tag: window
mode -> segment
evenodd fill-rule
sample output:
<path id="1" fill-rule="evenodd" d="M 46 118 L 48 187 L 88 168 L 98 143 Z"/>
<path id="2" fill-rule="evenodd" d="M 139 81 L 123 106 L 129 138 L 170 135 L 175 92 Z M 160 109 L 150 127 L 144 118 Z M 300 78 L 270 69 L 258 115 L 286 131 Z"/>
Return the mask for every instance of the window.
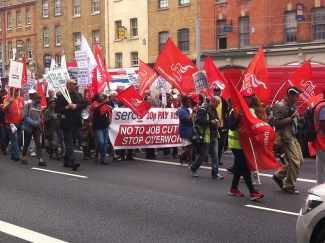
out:
<path id="1" fill-rule="evenodd" d="M 180 29 L 182 30 L 178 30 L 178 45 L 179 49 L 183 52 L 188 52 L 189 50 L 189 29 Z"/>
<path id="2" fill-rule="evenodd" d="M 45 27 L 47 28 L 43 28 L 43 36 L 44 46 L 47 47 L 49 46 L 49 28 Z"/>
<path id="3" fill-rule="evenodd" d="M 249 46 L 249 17 L 243 17 L 239 18 L 239 47 L 245 47 Z"/>
<path id="4" fill-rule="evenodd" d="M 13 51 L 12 42 L 8 42 L 8 54 L 9 60 L 13 60 Z"/>
<path id="5" fill-rule="evenodd" d="M 23 55 L 23 41 L 19 40 L 17 40 L 16 43 L 17 57 L 18 59 L 22 59 Z"/>
<path id="6" fill-rule="evenodd" d="M 168 8 L 168 0 L 159 0 L 159 8 Z"/>
<path id="7" fill-rule="evenodd" d="M 55 0 L 55 15 L 61 15 L 61 0 Z"/>
<path id="8" fill-rule="evenodd" d="M 297 24 L 296 15 L 296 11 L 291 11 L 289 12 L 285 12 L 285 43 L 289 43 L 296 42 L 297 40 Z"/>
<path id="9" fill-rule="evenodd" d="M 55 63 L 60 66 L 61 62 L 61 55 L 57 54 L 55 56 Z"/>
<path id="10" fill-rule="evenodd" d="M 159 44 L 158 49 L 159 47 L 159 53 L 160 53 L 167 40 L 169 36 L 169 32 L 163 31 L 165 32 L 162 32 L 158 33 L 158 38 Z"/>
<path id="11" fill-rule="evenodd" d="M 30 26 L 31 24 L 31 14 L 30 9 L 26 9 L 25 15 L 26 17 L 26 26 Z"/>
<path id="12" fill-rule="evenodd" d="M 75 51 L 79 51 L 81 47 L 81 33 L 79 32 L 77 32 L 73 34 L 74 36 L 74 41 Z"/>
<path id="13" fill-rule="evenodd" d="M 55 26 L 55 44 L 57 45 L 61 45 L 61 27 L 59 26 Z"/>
<path id="14" fill-rule="evenodd" d="M 115 39 L 119 39 L 119 35 L 120 37 L 119 32 L 119 28 L 117 27 L 122 26 L 122 21 L 115 21 L 115 26 L 116 34 Z"/>
<path id="15" fill-rule="evenodd" d="M 136 67 L 138 67 L 138 52 L 131 52 L 131 66 Z"/>
<path id="16" fill-rule="evenodd" d="M 179 4 L 180 6 L 183 5 L 188 5 L 190 2 L 190 0 L 179 0 Z"/>
<path id="17" fill-rule="evenodd" d="M 95 44 L 96 43 L 100 43 L 100 31 L 98 30 L 93 30 L 92 33 L 93 47 Z"/>
<path id="18" fill-rule="evenodd" d="M 81 8 L 80 4 L 80 0 L 73 0 L 74 2 L 73 1 L 74 5 L 74 9 L 73 7 L 74 11 L 74 16 L 79 16 L 81 13 L 81 9 L 79 8 Z"/>
<path id="19" fill-rule="evenodd" d="M 217 48 L 218 50 L 223 49 L 227 49 L 227 40 L 226 31 L 225 33 L 224 28 L 226 24 L 226 20 L 217 20 L 217 43 L 218 47 Z"/>
<path id="20" fill-rule="evenodd" d="M 18 11 L 16 13 L 16 26 L 17 28 L 21 28 L 21 13 L 22 12 Z"/>
<path id="21" fill-rule="evenodd" d="M 137 19 L 135 18 L 133 19 L 131 19 L 131 38 L 133 37 L 137 37 L 138 35 L 138 28 Z"/>
<path id="22" fill-rule="evenodd" d="M 7 13 L 7 29 L 12 29 L 12 14 L 11 13 Z"/>
<path id="23" fill-rule="evenodd" d="M 115 56 L 115 64 L 116 68 L 122 68 L 122 53 L 116 53 Z"/>
<path id="24" fill-rule="evenodd" d="M 32 43 L 30 39 L 27 39 L 26 42 L 27 56 L 28 59 L 32 59 L 32 53 L 33 55 L 32 50 Z"/>
<path id="25" fill-rule="evenodd" d="M 316 41 L 323 40 L 325 39 L 325 8 L 315 8 L 313 9 L 312 10 L 312 41 Z"/>
<path id="26" fill-rule="evenodd" d="M 93 13 L 99 12 L 100 10 L 100 4 L 99 0 L 92 0 L 92 7 Z"/>
<path id="27" fill-rule="evenodd" d="M 46 1 L 44 2 L 43 3 L 43 17 L 48 17 L 49 15 L 48 2 Z"/>

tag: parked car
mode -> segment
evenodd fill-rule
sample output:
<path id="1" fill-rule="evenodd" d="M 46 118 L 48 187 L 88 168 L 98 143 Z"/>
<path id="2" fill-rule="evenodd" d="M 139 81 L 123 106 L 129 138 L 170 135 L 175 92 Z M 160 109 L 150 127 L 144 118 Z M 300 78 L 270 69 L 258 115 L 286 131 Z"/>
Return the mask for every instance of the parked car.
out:
<path id="1" fill-rule="evenodd" d="M 324 243 L 325 241 L 325 184 L 321 184 L 309 190 L 299 214 L 296 226 L 296 234 L 298 243 Z"/>

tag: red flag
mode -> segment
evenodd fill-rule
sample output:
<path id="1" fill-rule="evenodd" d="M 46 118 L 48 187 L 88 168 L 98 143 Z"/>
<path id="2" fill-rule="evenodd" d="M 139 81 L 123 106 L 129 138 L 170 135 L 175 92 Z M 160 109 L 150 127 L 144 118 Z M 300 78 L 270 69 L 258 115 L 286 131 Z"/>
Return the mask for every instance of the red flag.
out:
<path id="1" fill-rule="evenodd" d="M 161 76 L 167 81 L 175 88 L 180 91 L 181 94 L 185 96 L 192 92 L 196 91 L 194 80 L 192 75 L 199 71 L 199 70 L 189 58 L 184 55 L 172 41 L 170 38 L 168 38 L 155 64 L 154 68 L 160 76 Z"/>
<path id="2" fill-rule="evenodd" d="M 225 78 L 216 66 L 209 55 L 208 55 L 204 64 L 203 68 L 206 72 L 207 78 L 209 82 L 209 87 L 210 88 L 206 89 L 206 93 L 207 97 L 211 98 L 214 94 L 213 90 L 218 87 L 222 90 L 222 94 L 221 96 L 226 99 L 229 97 L 228 81 Z"/>
<path id="3" fill-rule="evenodd" d="M 95 90 L 93 86 L 94 85 L 88 85 L 87 88 L 87 92 L 89 100 L 90 105 L 92 105 L 92 100 L 95 95 Z M 97 95 L 97 92 L 96 93 Z"/>
<path id="4" fill-rule="evenodd" d="M 144 62 L 139 59 L 139 65 L 138 80 L 139 92 L 140 96 L 144 97 L 144 92 L 149 89 L 150 86 L 158 77 L 154 70 L 153 70 L 147 65 Z"/>
<path id="5" fill-rule="evenodd" d="M 22 79 L 21 86 L 22 86 L 26 84 L 27 84 L 27 73 L 26 60 L 25 55 L 22 59 L 23 66 L 22 75 Z"/>
<path id="6" fill-rule="evenodd" d="M 42 96 L 41 106 L 45 107 L 47 106 L 47 102 L 46 97 L 44 91 L 42 87 L 42 85 L 38 80 L 37 89 L 37 93 Z"/>
<path id="7" fill-rule="evenodd" d="M 242 146 L 250 171 L 262 170 L 277 169 L 281 168 L 281 166 L 276 159 L 273 152 L 273 148 L 275 133 L 273 129 L 270 125 L 265 122 L 254 117 L 243 98 L 232 82 L 228 80 L 230 94 L 234 112 L 236 116 L 239 110 L 243 110 L 244 115 L 241 120 L 238 128 L 240 139 Z"/>
<path id="8" fill-rule="evenodd" d="M 290 86 L 294 86 L 303 91 L 300 95 L 300 99 L 309 106 L 311 103 L 310 99 L 315 96 L 315 90 L 316 86 L 313 82 L 314 78 L 312 73 L 311 64 L 311 59 L 307 60 L 302 66 L 295 71 L 286 82 L 286 86 L 288 87 Z"/>
<path id="9" fill-rule="evenodd" d="M 104 63 L 100 49 L 97 42 L 96 44 L 95 44 L 94 56 L 97 63 L 97 67 L 94 69 L 93 74 L 96 75 L 95 86 L 98 85 L 98 89 L 98 93 L 103 93 L 108 82 L 114 81 L 110 75 L 107 71 L 107 69 Z M 97 89 L 94 89 L 94 90 L 96 93 Z M 97 85 L 96 83 L 97 80 Z"/>
<path id="10" fill-rule="evenodd" d="M 250 92 L 255 93 L 261 101 L 265 104 L 266 104 L 269 98 L 270 92 L 269 79 L 263 50 L 263 46 L 261 46 L 259 50 L 251 62 L 243 75 L 242 79 L 243 79 L 242 89 L 246 89 Z"/>
<path id="11" fill-rule="evenodd" d="M 135 86 L 130 86 L 122 92 L 119 93 L 117 97 L 117 99 L 124 103 L 127 107 L 131 109 L 133 113 L 141 118 L 142 118 L 147 114 L 150 109 L 150 108 L 149 104 L 146 103 L 139 94 L 134 87 Z"/>

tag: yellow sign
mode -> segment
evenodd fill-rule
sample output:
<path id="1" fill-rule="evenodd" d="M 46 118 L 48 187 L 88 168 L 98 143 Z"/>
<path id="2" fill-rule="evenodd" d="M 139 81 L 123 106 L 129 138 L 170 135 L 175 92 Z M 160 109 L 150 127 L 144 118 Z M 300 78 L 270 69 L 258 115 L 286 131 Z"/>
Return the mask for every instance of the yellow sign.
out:
<path id="1" fill-rule="evenodd" d="M 118 26 L 118 32 L 117 30 L 118 34 L 118 39 L 126 39 L 125 32 L 126 32 L 126 28 L 123 26 Z"/>

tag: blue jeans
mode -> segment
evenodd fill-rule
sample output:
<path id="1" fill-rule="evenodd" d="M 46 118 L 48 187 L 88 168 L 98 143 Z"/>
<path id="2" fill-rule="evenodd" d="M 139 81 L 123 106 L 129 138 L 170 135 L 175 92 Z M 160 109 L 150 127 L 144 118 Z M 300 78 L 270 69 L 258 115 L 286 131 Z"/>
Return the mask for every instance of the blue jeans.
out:
<path id="1" fill-rule="evenodd" d="M 203 143 L 203 144 L 200 148 L 200 153 L 197 157 L 193 164 L 189 167 L 192 171 L 196 171 L 201 165 L 208 155 L 210 153 L 212 164 L 212 174 L 217 174 L 218 172 L 218 139 L 216 138 L 214 138 L 210 140 L 210 143 Z"/>
<path id="2" fill-rule="evenodd" d="M 108 132 L 108 128 L 101 130 L 95 130 L 94 133 L 97 140 L 97 145 L 95 155 L 97 158 L 100 153 L 100 158 L 101 160 L 105 160 L 107 151 Z"/>
<path id="3" fill-rule="evenodd" d="M 0 126 L 0 130 L 1 144 L 2 151 L 5 152 L 7 150 L 9 141 L 10 141 L 10 136 L 9 132 L 5 126 Z"/>
<path id="4" fill-rule="evenodd" d="M 8 131 L 10 135 L 11 147 L 11 157 L 19 157 L 19 151 L 20 142 L 22 131 L 22 125 L 20 124 L 14 124 L 18 130 L 14 133 L 13 134 L 9 124 L 6 124 L 6 128 Z"/>

